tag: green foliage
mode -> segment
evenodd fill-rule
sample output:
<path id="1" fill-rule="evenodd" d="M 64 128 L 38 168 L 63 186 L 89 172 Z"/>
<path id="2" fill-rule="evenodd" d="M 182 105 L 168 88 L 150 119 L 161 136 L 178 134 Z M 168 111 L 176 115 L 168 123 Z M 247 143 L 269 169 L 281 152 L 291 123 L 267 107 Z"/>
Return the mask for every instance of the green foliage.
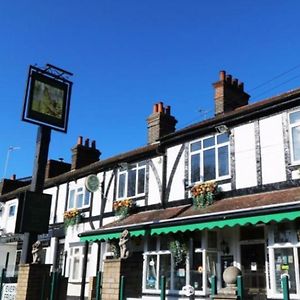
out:
<path id="1" fill-rule="evenodd" d="M 178 240 L 174 240 L 169 243 L 169 249 L 173 257 L 175 265 L 177 266 L 181 263 L 185 261 L 188 252 L 188 248 L 186 244 L 185 243 Z"/>

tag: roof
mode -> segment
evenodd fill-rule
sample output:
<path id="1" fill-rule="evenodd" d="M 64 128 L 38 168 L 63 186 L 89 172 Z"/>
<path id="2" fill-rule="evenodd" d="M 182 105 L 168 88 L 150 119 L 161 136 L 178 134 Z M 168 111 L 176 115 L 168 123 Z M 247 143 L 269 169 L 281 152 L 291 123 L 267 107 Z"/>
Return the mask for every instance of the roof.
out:
<path id="1" fill-rule="evenodd" d="M 82 233 L 80 236 L 83 236 L 105 232 L 120 231 L 127 228 L 142 228 L 175 225 L 179 222 L 181 223 L 202 222 L 209 220 L 218 220 L 228 218 L 235 216 L 250 216 L 273 212 L 294 210 L 296 207 L 300 208 L 300 187 L 286 189 L 273 191 L 229 198 L 218 200 L 208 207 L 197 209 L 190 205 L 183 205 L 181 206 L 136 213 L 131 215 L 126 218 L 113 222 L 104 226 L 99 229 Z"/>

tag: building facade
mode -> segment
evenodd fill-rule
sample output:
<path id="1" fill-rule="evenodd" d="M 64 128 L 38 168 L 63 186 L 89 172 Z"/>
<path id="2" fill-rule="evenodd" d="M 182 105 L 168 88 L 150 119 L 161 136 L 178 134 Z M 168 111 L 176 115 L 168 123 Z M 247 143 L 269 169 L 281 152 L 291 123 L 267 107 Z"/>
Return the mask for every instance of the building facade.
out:
<path id="1" fill-rule="evenodd" d="M 152 114 L 148 118 L 148 145 L 104 160 L 99 160 L 101 154 L 94 142 L 80 138 L 72 150 L 72 164 L 52 160 L 48 161 L 44 193 L 53 195 L 48 234 L 38 236 L 44 246 L 45 261 L 69 278 L 68 293 L 70 299 L 76 299 L 84 285 L 87 296 L 89 278 L 104 267 L 105 261 L 120 256 L 119 236 L 127 229 L 130 239 L 130 257 L 123 262 L 129 268 L 134 267 L 135 272 L 128 273 L 128 283 L 134 282 L 135 288 L 127 291 L 127 298 L 146 299 L 157 299 L 160 294 L 160 276 L 166 276 L 167 296 L 175 299 L 185 297 L 183 287 L 189 285 L 194 288 L 196 298 L 203 299 L 210 297 L 211 275 L 217 275 L 218 290 L 225 286 L 221 276 L 226 267 L 233 265 L 241 269 L 244 279 L 244 285 L 249 299 L 282 299 L 281 275 L 289 274 L 291 299 L 300 299 L 300 186 L 300 88 L 253 104 L 248 104 L 249 96 L 245 91 L 243 83 L 221 71 L 217 82 L 213 84 L 215 92 L 215 116 L 180 130 L 175 131 L 176 121 L 169 107 L 160 102 L 154 105 Z M 5 266 L 13 274 L 17 268 L 23 237 L 14 233 L 19 193 L 29 188 L 28 184 L 13 178 L 2 182 L 0 200 L 2 204 L 0 224 L 1 231 L 0 265 Z M 96 189 L 91 192 L 88 183 L 92 174 L 97 176 Z"/>

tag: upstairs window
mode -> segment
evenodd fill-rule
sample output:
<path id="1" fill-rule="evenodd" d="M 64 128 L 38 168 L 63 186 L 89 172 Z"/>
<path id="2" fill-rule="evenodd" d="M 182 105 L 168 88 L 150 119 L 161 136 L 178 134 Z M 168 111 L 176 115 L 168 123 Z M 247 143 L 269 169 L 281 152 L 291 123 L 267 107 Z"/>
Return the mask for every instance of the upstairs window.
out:
<path id="1" fill-rule="evenodd" d="M 9 208 L 8 217 L 14 217 L 16 212 L 16 205 L 14 204 L 15 205 L 10 205 Z"/>
<path id="2" fill-rule="evenodd" d="M 207 181 L 212 180 L 221 179 L 230 175 L 229 166 L 229 137 L 228 133 L 223 133 L 221 134 L 204 138 L 191 143 L 190 144 L 190 179 L 191 183 Z"/>
<path id="3" fill-rule="evenodd" d="M 292 162 L 295 163 L 300 163 L 300 111 L 297 111 L 290 113 L 289 118 L 290 127 L 291 145 L 291 154 Z"/>
<path id="4" fill-rule="evenodd" d="M 70 188 L 69 197 L 68 209 L 76 208 L 78 209 L 88 207 L 90 204 L 90 192 L 84 188 L 82 187 L 79 188 L 71 189 Z"/>
<path id="5" fill-rule="evenodd" d="M 120 198 L 132 197 L 142 195 L 145 193 L 145 189 L 146 167 L 146 163 L 144 162 L 139 162 L 141 163 L 131 164 L 125 169 L 121 169 L 119 172 L 118 177 L 118 184 L 117 197 Z"/>

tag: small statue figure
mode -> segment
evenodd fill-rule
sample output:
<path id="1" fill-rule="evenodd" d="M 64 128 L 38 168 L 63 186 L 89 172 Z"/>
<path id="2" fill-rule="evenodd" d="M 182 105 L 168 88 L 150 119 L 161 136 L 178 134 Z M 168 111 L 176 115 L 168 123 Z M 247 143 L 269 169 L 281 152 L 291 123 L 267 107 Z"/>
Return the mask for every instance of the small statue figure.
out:
<path id="1" fill-rule="evenodd" d="M 41 262 L 41 258 L 42 246 L 40 241 L 36 241 L 32 246 L 32 255 L 33 259 L 32 263 L 35 264 L 40 264 Z"/>
<path id="2" fill-rule="evenodd" d="M 130 233 L 126 228 L 121 234 L 119 241 L 120 253 L 120 258 L 123 259 L 127 259 L 129 257 L 130 253 L 129 249 L 130 247 L 130 239 L 129 241 L 130 235 Z"/>

